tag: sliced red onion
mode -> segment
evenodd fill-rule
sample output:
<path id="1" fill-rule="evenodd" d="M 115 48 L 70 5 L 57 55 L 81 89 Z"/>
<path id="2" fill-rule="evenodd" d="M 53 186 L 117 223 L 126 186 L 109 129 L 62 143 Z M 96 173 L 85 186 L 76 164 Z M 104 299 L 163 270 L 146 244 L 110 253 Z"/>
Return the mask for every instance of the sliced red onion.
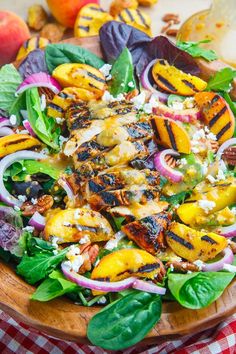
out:
<path id="1" fill-rule="evenodd" d="M 155 63 L 156 63 L 157 59 L 155 59 L 151 61 L 144 70 L 141 76 L 141 81 L 143 88 L 144 88 L 156 94 L 161 102 L 167 102 L 167 101 L 169 94 L 164 93 L 156 89 L 155 86 L 156 85 L 152 77 L 152 68 Z"/>
<path id="2" fill-rule="evenodd" d="M 165 160 L 165 157 L 168 155 L 176 157 L 179 157 L 180 155 L 179 153 L 171 149 L 167 149 L 157 153 L 154 157 L 154 165 L 157 171 L 159 171 L 161 175 L 165 177 L 169 180 L 174 183 L 178 183 L 182 181 L 184 177 L 184 176 L 181 172 L 177 171 L 169 166 Z"/>
<path id="3" fill-rule="evenodd" d="M 115 282 L 108 282 L 93 280 L 85 277 L 79 274 L 72 270 L 71 271 L 64 261 L 61 266 L 61 268 L 63 273 L 68 279 L 82 287 L 87 288 L 93 290 L 103 291 L 106 292 L 119 292 L 128 288 L 131 288 L 133 284 L 136 280 L 136 278 L 132 277 L 130 277 L 121 281 Z"/>
<path id="4" fill-rule="evenodd" d="M 220 160 L 222 155 L 224 151 L 225 150 L 229 147 L 233 145 L 236 145 L 236 138 L 232 138 L 226 141 L 222 144 L 217 152 L 216 156 L 216 160 Z"/>
<path id="5" fill-rule="evenodd" d="M 71 204 L 74 204 L 75 202 L 75 196 L 72 189 L 71 188 L 69 184 L 66 179 L 62 178 L 61 177 L 58 181 L 58 183 L 65 191 L 67 195 L 68 199 Z"/>
<path id="6" fill-rule="evenodd" d="M 23 125 L 27 131 L 28 131 L 31 136 L 36 137 L 36 135 L 33 130 L 29 121 L 28 120 L 24 120 L 23 123 Z"/>
<path id="7" fill-rule="evenodd" d="M 175 120 L 180 121 L 184 123 L 190 123 L 195 122 L 195 121 L 200 119 L 201 118 L 201 114 L 200 110 L 196 108 L 180 110 L 176 110 L 167 106 L 163 104 L 158 105 L 160 106 L 154 108 L 152 112 L 158 115 L 164 115 L 164 116 Z"/>
<path id="8" fill-rule="evenodd" d="M 223 253 L 223 257 L 220 260 L 213 263 L 203 263 L 202 267 L 201 267 L 204 272 L 215 272 L 219 271 L 223 269 L 225 264 L 232 264 L 234 260 L 234 255 L 230 247 L 228 247 L 221 253 Z"/>
<path id="9" fill-rule="evenodd" d="M 28 223 L 29 225 L 34 227 L 34 228 L 38 230 L 43 231 L 45 227 L 45 217 L 41 215 L 41 214 L 36 211 L 31 218 Z"/>
<path id="10" fill-rule="evenodd" d="M 6 118 L 2 117 L 0 117 L 0 129 L 2 127 L 11 126 L 10 120 Z"/>
<path id="11" fill-rule="evenodd" d="M 6 126 L 4 126 L 0 128 L 0 137 L 6 136 L 14 134 L 14 131 L 10 128 Z"/>
<path id="12" fill-rule="evenodd" d="M 218 232 L 219 232 L 219 234 L 224 236 L 228 238 L 236 237 L 236 223 L 233 223 L 235 224 L 229 226 L 223 227 L 220 228 Z"/>
<path id="13" fill-rule="evenodd" d="M 161 295 L 165 295 L 166 292 L 166 288 L 158 286 L 150 282 L 141 280 L 140 279 L 136 279 L 132 286 L 135 289 L 140 290 L 146 292 L 153 293 Z"/>
<path id="14" fill-rule="evenodd" d="M 37 160 L 44 159 L 47 157 L 43 154 L 25 150 L 22 150 L 9 155 L 5 157 L 1 160 L 0 167 L 0 200 L 10 206 L 12 206 L 21 207 L 21 206 L 23 202 L 11 195 L 7 190 L 4 185 L 3 178 L 4 173 L 8 167 L 12 165 L 15 162 L 23 160 Z"/>
<path id="15" fill-rule="evenodd" d="M 45 87 L 50 89 L 56 94 L 57 94 L 61 91 L 61 87 L 57 80 L 48 74 L 44 72 L 38 72 L 40 73 L 35 73 L 27 77 L 20 85 L 16 90 L 16 94 L 20 94 L 29 88 L 38 87 Z"/>

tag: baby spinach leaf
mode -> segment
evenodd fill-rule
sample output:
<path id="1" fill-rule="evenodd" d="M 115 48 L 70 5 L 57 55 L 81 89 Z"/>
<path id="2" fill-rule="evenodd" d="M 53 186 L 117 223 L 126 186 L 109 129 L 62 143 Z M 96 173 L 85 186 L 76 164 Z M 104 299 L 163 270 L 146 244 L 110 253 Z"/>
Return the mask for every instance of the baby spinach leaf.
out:
<path id="1" fill-rule="evenodd" d="M 37 136 L 47 145 L 53 149 L 57 151 L 59 148 L 59 143 L 60 129 L 56 127 L 55 119 L 47 117 L 45 113 L 41 111 L 40 99 L 37 88 L 33 88 L 26 91 L 26 103 L 28 114 L 28 119 L 30 123 L 32 128 Z"/>
<path id="2" fill-rule="evenodd" d="M 17 123 L 20 124 L 22 117 L 20 111 L 26 109 L 26 96 L 25 92 L 23 92 L 16 98 L 15 99 L 9 110 L 9 115 L 15 115 L 17 119 Z"/>
<path id="3" fill-rule="evenodd" d="M 177 47 L 184 51 L 188 53 L 193 57 L 201 57 L 208 61 L 212 61 L 217 59 L 218 58 L 216 52 L 213 50 L 211 50 L 200 47 L 200 44 L 208 43 L 212 41 L 206 39 L 206 40 L 202 40 L 197 42 L 187 41 L 178 41 L 176 45 L 177 45 Z"/>
<path id="4" fill-rule="evenodd" d="M 51 243 L 37 237 L 30 237 L 27 241 L 27 251 L 29 255 L 33 255 L 40 252 L 48 252 L 51 256 L 51 253 L 55 248 Z"/>
<path id="5" fill-rule="evenodd" d="M 43 302 L 49 301 L 55 298 L 63 295 L 67 293 L 75 291 L 81 289 L 76 284 L 66 279 L 63 274 L 59 271 L 54 271 L 48 276 L 50 277 L 46 279 L 41 283 L 32 296 L 31 299 Z"/>
<path id="6" fill-rule="evenodd" d="M 8 64 L 3 66 L 0 70 L 0 108 L 8 112 L 9 112 L 12 106 L 16 99 L 15 94 L 16 90 L 21 83 L 22 79 L 19 73 L 15 67 L 11 64 Z"/>
<path id="7" fill-rule="evenodd" d="M 230 91 L 232 87 L 232 82 L 233 80 L 236 76 L 236 71 L 229 67 L 226 67 L 219 71 L 213 76 L 212 76 L 208 82 L 207 89 L 209 91 L 216 91 L 226 92 L 226 93 Z"/>
<path id="8" fill-rule="evenodd" d="M 221 295 L 225 289 L 230 283 L 234 277 L 234 274 L 225 272 L 209 272 L 199 273 L 184 274 L 168 273 L 168 287 L 175 298 L 182 306 L 187 308 L 194 309 L 200 309 L 208 306 L 221 296 Z"/>
<path id="9" fill-rule="evenodd" d="M 52 253 L 37 253 L 33 256 L 24 255 L 21 262 L 17 267 L 17 273 L 23 277 L 30 284 L 34 284 L 40 280 L 46 278 L 51 271 L 56 268 L 57 265 L 63 261 L 68 250 L 66 247 L 63 251 L 60 251 L 56 256 Z"/>
<path id="10" fill-rule="evenodd" d="M 51 44 L 47 46 L 45 51 L 46 61 L 47 66 L 50 73 L 52 73 L 55 68 L 60 65 L 66 63 L 78 63 L 87 64 L 99 69 L 101 67 L 106 63 L 100 58 L 98 56 L 82 47 L 66 43 L 60 43 L 58 44 Z"/>
<path id="11" fill-rule="evenodd" d="M 116 97 L 121 93 L 126 93 L 131 91 L 135 89 L 136 88 L 136 84 L 134 76 L 134 70 L 132 61 L 132 57 L 130 51 L 126 48 L 124 48 L 122 52 L 117 59 L 113 65 L 112 68 L 111 72 L 112 78 L 110 89 L 111 94 L 115 97 Z"/>
<path id="12" fill-rule="evenodd" d="M 145 336 L 155 325 L 159 321 L 161 314 L 161 299 L 159 295 L 134 291 L 107 306 L 90 320 L 87 331 L 87 335 L 89 339 L 94 345 L 110 350 L 122 350 L 133 345 L 142 340 Z"/>

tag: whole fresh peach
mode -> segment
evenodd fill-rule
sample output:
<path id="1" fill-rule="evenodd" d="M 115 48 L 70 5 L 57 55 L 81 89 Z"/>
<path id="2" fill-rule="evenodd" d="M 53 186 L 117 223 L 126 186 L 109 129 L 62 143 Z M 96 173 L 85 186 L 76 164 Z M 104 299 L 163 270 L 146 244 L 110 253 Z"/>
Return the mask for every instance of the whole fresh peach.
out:
<path id="1" fill-rule="evenodd" d="M 17 53 L 19 49 L 25 40 L 26 41 L 30 37 L 30 33 L 27 24 L 19 17 L 15 14 L 11 12 L 5 11 L 0 11 L 0 66 L 11 62 L 15 60 Z"/>
<path id="2" fill-rule="evenodd" d="M 47 3 L 49 8 L 56 20 L 66 27 L 74 28 L 73 27 L 78 13 L 81 8 L 86 5 L 90 3 L 94 3 L 98 4 L 100 0 L 47 0 Z"/>

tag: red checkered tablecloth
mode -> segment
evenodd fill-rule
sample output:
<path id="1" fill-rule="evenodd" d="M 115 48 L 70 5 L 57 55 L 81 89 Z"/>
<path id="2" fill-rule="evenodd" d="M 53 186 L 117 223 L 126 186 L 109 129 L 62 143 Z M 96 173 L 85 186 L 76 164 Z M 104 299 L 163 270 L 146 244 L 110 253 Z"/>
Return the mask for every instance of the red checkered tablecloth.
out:
<path id="1" fill-rule="evenodd" d="M 138 346 L 130 348 L 122 352 L 117 352 L 105 351 L 97 347 L 65 341 L 57 340 L 40 333 L 40 334 L 30 330 L 26 325 L 17 322 L 6 314 L 0 311 L 0 354 L 49 354 L 103 354 L 107 353 L 140 354 L 201 354 L 236 354 L 236 315 L 231 317 L 216 327 L 195 335 L 182 337 L 181 339 L 146 348 Z"/>

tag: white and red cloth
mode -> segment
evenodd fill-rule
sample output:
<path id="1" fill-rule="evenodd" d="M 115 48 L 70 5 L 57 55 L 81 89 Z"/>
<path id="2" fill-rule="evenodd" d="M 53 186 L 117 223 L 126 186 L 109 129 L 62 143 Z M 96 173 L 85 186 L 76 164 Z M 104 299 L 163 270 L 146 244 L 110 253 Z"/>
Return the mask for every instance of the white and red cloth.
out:
<path id="1" fill-rule="evenodd" d="M 17 322 L 5 313 L 0 310 L 0 353 L 3 354 L 87 354 L 104 354 L 108 353 L 127 354 L 236 354 L 236 315 L 229 318 L 219 325 L 209 330 L 200 333 L 182 337 L 181 339 L 167 342 L 162 344 L 144 348 L 139 345 L 123 351 L 106 351 L 98 347 L 54 339 L 43 334 L 30 329 L 26 325 Z"/>

